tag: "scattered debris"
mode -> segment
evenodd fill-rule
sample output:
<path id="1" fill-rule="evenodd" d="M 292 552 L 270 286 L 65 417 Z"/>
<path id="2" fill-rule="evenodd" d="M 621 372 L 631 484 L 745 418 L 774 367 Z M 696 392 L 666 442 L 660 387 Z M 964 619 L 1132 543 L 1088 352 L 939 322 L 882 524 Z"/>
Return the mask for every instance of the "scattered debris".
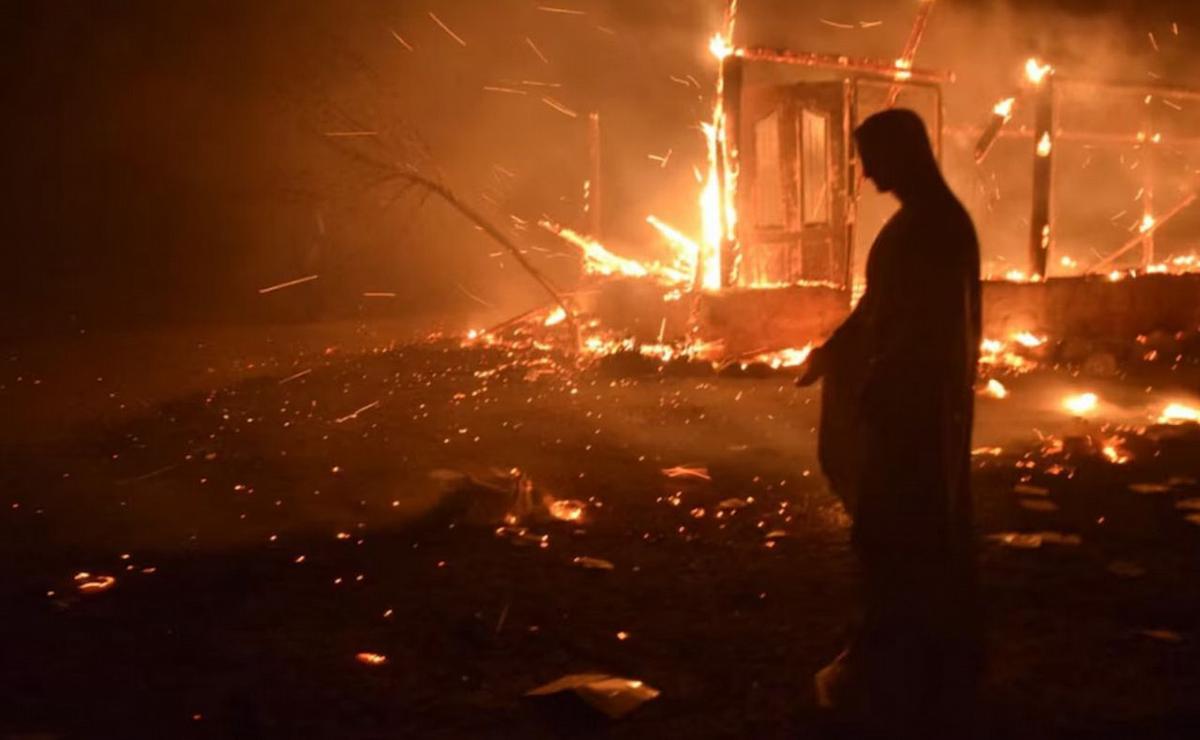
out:
<path id="1" fill-rule="evenodd" d="M 89 572 L 79 572 L 74 577 L 78 590 L 83 593 L 96 593 L 104 591 L 110 588 L 115 584 L 116 580 L 113 576 L 100 574 L 93 577 Z"/>
<path id="2" fill-rule="evenodd" d="M 1154 494 L 1171 492 L 1172 488 L 1170 485 L 1155 483 L 1134 483 L 1128 485 L 1128 489 L 1135 493 L 1142 494 Z"/>
<path id="3" fill-rule="evenodd" d="M 495 531 L 496 536 L 503 539 L 507 539 L 515 545 L 522 546 L 537 546 L 544 549 L 549 546 L 549 536 L 544 534 L 540 535 L 531 531 L 524 527 L 506 525 L 497 528 Z"/>
<path id="4" fill-rule="evenodd" d="M 551 517 L 560 521 L 577 522 L 581 520 L 586 506 L 582 501 L 570 499 L 571 500 L 556 500 L 550 503 L 548 507 L 548 511 Z"/>
<path id="5" fill-rule="evenodd" d="M 711 481 L 711 477 L 707 467 L 699 466 L 691 466 L 682 465 L 669 468 L 665 468 L 661 471 L 669 478 L 690 478 Z"/>
<path id="6" fill-rule="evenodd" d="M 645 703 L 658 697 L 660 692 L 638 680 L 597 673 L 586 673 L 582 674 L 570 674 L 527 692 L 525 696 L 534 697 L 549 696 L 566 692 L 572 692 L 594 709 L 615 720 L 625 716 Z"/>
<path id="7" fill-rule="evenodd" d="M 575 556 L 572 562 L 577 565 L 586 569 L 603 570 L 615 570 L 614 564 L 608 560 L 586 556 Z"/>
<path id="8" fill-rule="evenodd" d="M 376 666 L 385 664 L 388 662 L 388 658 L 384 655 L 372 652 L 359 652 L 356 656 L 356 660 L 360 663 L 367 665 Z"/>
<path id="9" fill-rule="evenodd" d="M 1017 549 L 1038 549 L 1045 544 L 1071 546 L 1077 546 L 1082 544 L 1082 539 L 1079 535 L 1062 533 L 1050 531 L 1028 533 L 1012 532 L 993 533 L 987 536 L 987 539 L 1005 546 Z"/>

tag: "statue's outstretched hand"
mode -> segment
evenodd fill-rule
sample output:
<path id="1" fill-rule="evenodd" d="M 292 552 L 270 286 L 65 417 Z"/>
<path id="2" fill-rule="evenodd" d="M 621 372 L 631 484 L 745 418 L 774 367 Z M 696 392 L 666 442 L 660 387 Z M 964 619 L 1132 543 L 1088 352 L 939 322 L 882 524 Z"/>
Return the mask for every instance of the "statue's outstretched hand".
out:
<path id="1" fill-rule="evenodd" d="M 826 360 L 824 347 L 820 347 L 812 350 L 804 364 L 800 368 L 800 373 L 795 382 L 796 386 L 801 387 L 807 387 L 812 385 L 824 376 L 826 372 Z"/>

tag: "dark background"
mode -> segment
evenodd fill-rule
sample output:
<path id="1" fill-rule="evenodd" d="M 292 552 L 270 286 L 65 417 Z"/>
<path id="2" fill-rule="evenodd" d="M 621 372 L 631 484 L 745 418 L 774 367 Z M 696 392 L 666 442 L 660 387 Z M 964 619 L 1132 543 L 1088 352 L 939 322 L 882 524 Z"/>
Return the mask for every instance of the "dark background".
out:
<path id="1" fill-rule="evenodd" d="M 547 235 L 514 227 L 513 215 L 533 223 L 542 214 L 580 226 L 580 193 L 585 171 L 583 113 L 599 109 L 605 121 L 606 237 L 634 256 L 657 255 L 642 219 L 651 211 L 689 231 L 697 227 L 693 166 L 704 165 L 697 122 L 707 116 L 714 69 L 705 47 L 720 18 L 720 3 L 704 1 L 577 0 L 552 4 L 585 11 L 584 16 L 544 12 L 530 1 L 333 2 L 329 0 L 32 1 L 4 3 L 0 13 L 0 84 L 6 104 L 0 127 L 2 145 L 3 332 L 12 335 L 183 322 L 256 322 L 389 314 L 413 316 L 501 315 L 541 300 L 533 286 L 484 236 L 440 205 L 374 182 L 333 145 L 362 143 L 324 136 L 328 131 L 375 130 L 389 155 L 435 173 L 534 251 L 530 256 L 562 282 L 570 283 L 578 269 L 572 253 Z M 1193 83 L 1198 10 L 1193 2 L 939 2 L 917 64 L 954 69 L 960 80 L 946 91 L 950 122 L 978 123 L 1030 53 L 1044 54 L 1064 69 L 1128 78 Z M 917 2 L 743 0 L 737 41 L 893 57 L 903 44 Z M 266 295 L 257 289 L 312 274 L 319 280 Z M 428 18 L 432 10 L 468 43 L 460 47 Z M 574 120 L 540 102 L 546 93 L 581 114 Z M 821 21 L 881 21 L 882 25 L 846 30 Z M 521 88 L 527 95 L 486 92 L 485 85 Z M 363 299 L 363 291 L 395 292 L 394 299 Z M 524 40 L 532 39 L 550 62 L 543 64 Z M 666 168 L 647 158 L 672 152 Z M 950 173 L 962 193 L 970 178 Z M 693 75 L 700 88 L 670 80 Z M 1161 50 L 1151 49 L 1146 33 L 1154 31 Z M 393 30 L 414 48 L 402 48 Z"/>

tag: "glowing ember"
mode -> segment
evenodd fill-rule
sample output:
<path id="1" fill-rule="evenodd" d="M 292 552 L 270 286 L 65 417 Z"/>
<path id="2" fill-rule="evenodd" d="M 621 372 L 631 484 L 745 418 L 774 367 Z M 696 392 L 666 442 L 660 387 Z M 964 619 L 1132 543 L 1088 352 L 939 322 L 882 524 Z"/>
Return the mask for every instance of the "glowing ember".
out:
<path id="1" fill-rule="evenodd" d="M 1023 346 L 1029 348 L 1035 348 L 1043 345 L 1047 342 L 1047 337 L 1040 337 L 1027 331 L 1023 331 L 1013 335 L 1012 339 Z"/>
<path id="2" fill-rule="evenodd" d="M 692 478 L 704 480 L 711 480 L 707 467 L 679 466 L 675 466 L 670 468 L 666 468 L 661 471 L 669 478 Z"/>
<path id="3" fill-rule="evenodd" d="M 576 522 L 582 519 L 585 506 L 581 501 L 575 500 L 556 500 L 549 505 L 548 510 L 551 516 L 561 521 Z"/>
<path id="4" fill-rule="evenodd" d="M 756 361 L 766 364 L 774 369 L 798 367 L 806 362 L 812 350 L 812 344 L 810 343 L 801 348 L 788 348 L 774 352 L 761 354 L 756 357 Z"/>
<path id="5" fill-rule="evenodd" d="M 1077 416 L 1083 416 L 1096 410 L 1099 401 L 1098 397 L 1095 393 L 1087 392 L 1078 395 L 1068 396 L 1063 402 L 1063 406 L 1072 413 Z"/>
<path id="6" fill-rule="evenodd" d="M 899 58 L 894 61 L 894 65 L 897 70 L 894 74 L 895 79 L 900 81 L 911 79 L 912 75 L 911 71 L 912 67 L 912 61 L 904 58 Z"/>
<path id="7" fill-rule="evenodd" d="M 989 396 L 999 399 L 1005 399 L 1009 394 L 1008 389 L 999 381 L 995 379 L 989 379 L 984 390 L 984 393 Z"/>
<path id="8" fill-rule="evenodd" d="M 356 655 L 357 661 L 366 665 L 378 666 L 387 663 L 388 659 L 385 655 L 371 652 L 361 652 Z"/>
<path id="9" fill-rule="evenodd" d="M 547 327 L 554 326 L 563 322 L 567 316 L 565 309 L 560 306 L 554 309 L 546 318 L 542 324 Z"/>
<path id="10" fill-rule="evenodd" d="M 1120 437 L 1115 437 L 1106 438 L 1103 442 L 1102 453 L 1107 460 L 1114 464 L 1124 464 L 1130 461 L 1131 457 L 1127 451 L 1123 447 L 1124 440 Z"/>
<path id="11" fill-rule="evenodd" d="M 1005 119 L 1005 121 L 1011 119 L 1015 103 L 1015 97 L 1010 97 L 1000 101 L 994 106 L 993 111 L 994 114 Z"/>
<path id="12" fill-rule="evenodd" d="M 1025 64 L 1025 73 L 1028 80 L 1036 85 L 1041 84 L 1048 74 L 1053 73 L 1053 67 L 1048 64 L 1042 64 L 1036 58 L 1030 57 Z"/>
<path id="13" fill-rule="evenodd" d="M 722 60 L 732 55 L 734 50 L 730 42 L 722 34 L 718 33 L 711 38 L 708 49 L 716 59 Z"/>
<path id="14" fill-rule="evenodd" d="M 1036 363 L 1011 350 L 1008 343 L 1000 340 L 985 338 L 980 343 L 980 356 L 979 360 L 982 365 L 1001 367 L 1014 371 L 1021 372 L 1028 371 L 1036 367 Z"/>
<path id="15" fill-rule="evenodd" d="M 94 593 L 103 591 L 108 589 L 115 584 L 115 578 L 108 575 L 98 575 L 94 577 L 89 572 L 79 572 L 74 578 L 77 584 L 77 588 L 84 593 Z"/>
<path id="16" fill-rule="evenodd" d="M 1155 228 L 1156 220 L 1152 214 L 1146 213 L 1143 216 L 1139 226 L 1139 232 L 1144 234 Z"/>
<path id="17" fill-rule="evenodd" d="M 1044 132 L 1037 145 L 1037 155 L 1040 157 L 1047 157 L 1051 153 L 1052 147 L 1051 137 L 1049 132 Z"/>
<path id="18" fill-rule="evenodd" d="M 1200 409 L 1176 402 L 1168 405 L 1163 411 L 1158 419 L 1159 423 L 1168 424 L 1191 423 L 1200 423 Z"/>

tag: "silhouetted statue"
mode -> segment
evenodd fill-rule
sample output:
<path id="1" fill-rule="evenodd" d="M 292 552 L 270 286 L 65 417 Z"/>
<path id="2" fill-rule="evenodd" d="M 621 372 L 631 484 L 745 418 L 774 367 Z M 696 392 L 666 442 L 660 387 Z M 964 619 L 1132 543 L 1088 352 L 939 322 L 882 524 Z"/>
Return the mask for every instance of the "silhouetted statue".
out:
<path id="1" fill-rule="evenodd" d="M 980 663 L 969 473 L 975 378 L 981 327 L 978 241 L 970 218 L 941 176 L 923 121 L 912 111 L 894 108 L 869 117 L 854 133 L 865 176 L 882 192 L 894 193 L 902 205 L 876 238 L 868 259 L 866 292 L 842 326 L 812 356 L 798 384 L 808 385 L 823 377 L 820 455 L 823 470 L 853 518 L 852 541 L 861 566 L 864 598 L 863 624 L 841 656 L 816 676 L 818 701 L 871 724 L 888 728 L 887 735 L 928 732 L 930 718 L 942 724 L 969 710 Z"/>

